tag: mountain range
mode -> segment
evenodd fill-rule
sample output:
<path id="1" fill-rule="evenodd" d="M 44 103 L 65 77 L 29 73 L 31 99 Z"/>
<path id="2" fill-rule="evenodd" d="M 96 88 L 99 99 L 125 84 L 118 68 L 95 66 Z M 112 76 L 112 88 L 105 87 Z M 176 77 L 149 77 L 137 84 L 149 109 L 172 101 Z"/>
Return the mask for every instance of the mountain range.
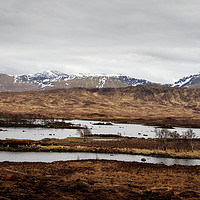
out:
<path id="1" fill-rule="evenodd" d="M 67 74 L 56 71 L 45 71 L 45 72 L 33 74 L 23 75 L 14 75 L 16 76 L 5 74 L 0 74 L 0 92 L 14 91 L 16 92 L 29 91 L 33 91 L 51 89 L 58 89 L 79 87 L 92 88 L 117 88 L 131 86 L 152 84 L 157 85 L 161 84 L 153 82 L 143 79 L 139 79 L 128 76 L 117 74 Z M 194 74 L 196 75 L 191 75 L 187 77 L 182 78 L 173 84 L 165 84 L 165 85 L 175 87 L 177 87 L 200 88 L 200 74 Z"/>

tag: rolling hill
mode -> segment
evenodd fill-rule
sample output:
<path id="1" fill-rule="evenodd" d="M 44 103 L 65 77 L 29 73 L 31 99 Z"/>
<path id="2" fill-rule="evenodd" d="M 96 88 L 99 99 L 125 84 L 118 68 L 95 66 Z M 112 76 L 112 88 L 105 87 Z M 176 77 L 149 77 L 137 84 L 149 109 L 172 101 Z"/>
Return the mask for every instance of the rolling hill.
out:
<path id="1" fill-rule="evenodd" d="M 82 88 L 75 88 L 39 91 L 25 92 L 4 92 L 0 93 L 0 109 L 2 117 L 9 116 L 21 117 L 50 118 L 81 119 L 102 120 L 135 123 L 141 123 L 166 126 L 171 126 L 175 125 L 193 127 L 200 127 L 200 89 L 180 88 L 175 88 L 157 85 L 140 85 L 135 87 L 111 88 L 96 88 L 92 89 Z"/>

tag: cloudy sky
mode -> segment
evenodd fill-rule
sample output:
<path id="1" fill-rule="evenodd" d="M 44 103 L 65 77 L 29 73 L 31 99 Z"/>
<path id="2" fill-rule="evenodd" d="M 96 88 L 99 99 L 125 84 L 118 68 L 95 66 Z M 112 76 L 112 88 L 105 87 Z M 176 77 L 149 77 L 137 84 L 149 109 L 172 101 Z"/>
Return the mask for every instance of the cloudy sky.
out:
<path id="1" fill-rule="evenodd" d="M 0 0 L 0 73 L 19 74 L 41 72 L 47 70 L 56 70 L 68 73 L 118 73 L 128 75 L 137 78 L 144 78 L 151 81 L 166 83 L 171 83 L 184 76 L 200 72 L 200 0 Z"/>

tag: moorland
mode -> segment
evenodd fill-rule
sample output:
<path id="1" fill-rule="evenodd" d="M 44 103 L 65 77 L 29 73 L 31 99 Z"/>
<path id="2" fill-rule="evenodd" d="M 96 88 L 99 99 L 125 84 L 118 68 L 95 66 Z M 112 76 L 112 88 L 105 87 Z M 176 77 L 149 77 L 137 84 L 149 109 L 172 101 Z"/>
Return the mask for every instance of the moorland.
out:
<path id="1" fill-rule="evenodd" d="M 179 165 L 167 166 L 163 164 L 154 164 L 130 162 L 109 161 L 101 160 L 74 161 L 45 163 L 11 162 L 0 162 L 0 199 L 7 199 L 119 199 L 181 199 L 200 199 L 200 166 L 181 166 Z M 108 88 L 94 89 L 78 88 L 51 90 L 30 92 L 6 92 L 0 93 L 0 116 L 4 119 L 13 119 L 17 121 L 21 119 L 81 119 L 153 125 L 170 128 L 174 126 L 191 127 L 195 127 L 200 128 L 200 89 L 177 88 L 155 85 L 141 85 L 141 86 L 121 88 Z M 169 157 L 194 158 L 200 158 L 200 143 L 199 139 L 188 140 L 180 139 L 166 139 L 122 138 L 115 138 L 120 140 L 106 141 L 96 141 L 84 136 L 83 138 L 67 138 L 62 140 L 54 139 L 44 139 L 40 141 L 16 140 L 0 140 L 0 150 L 5 151 L 56 151 L 60 152 L 75 151 L 115 153 L 126 153 Z"/>
<path id="2" fill-rule="evenodd" d="M 192 141 L 193 151 L 192 149 L 190 140 L 179 139 L 177 144 L 177 140 L 169 139 L 165 140 L 165 149 L 163 149 L 163 140 L 156 138 L 157 139 L 134 138 L 130 138 L 122 137 L 118 138 L 112 137 L 113 138 L 103 137 L 98 137 L 93 136 L 85 138 L 71 138 L 71 137 L 64 139 L 52 139 L 48 138 L 41 140 L 37 141 L 29 140 L 20 140 L 12 139 L 0 140 L 0 151 L 6 151 L 37 152 L 83 152 L 104 153 L 108 153 L 112 154 L 114 153 L 151 156 L 163 157 L 195 159 L 200 159 L 200 139 L 193 139 Z M 100 140 L 94 140 L 99 138 Z M 106 140 L 107 139 L 113 139 L 111 140 Z M 101 139 L 106 139 L 102 141 Z"/>
<path id="3" fill-rule="evenodd" d="M 137 123 L 151 125 L 156 125 L 166 127 L 176 126 L 191 127 L 200 127 L 200 89 L 182 88 L 174 88 L 165 86 L 153 85 L 140 85 L 135 87 L 117 88 L 96 88 L 94 89 L 78 88 L 51 90 L 32 92 L 6 92 L 0 93 L 0 113 L 2 117 L 6 117 L 35 118 L 53 118 L 76 119 L 101 120 L 128 123 Z"/>
<path id="4" fill-rule="evenodd" d="M 141 200 L 145 199 L 148 200 L 166 200 L 173 199 L 180 200 L 184 199 L 191 200 L 196 200 L 200 198 L 200 166 L 182 166 L 178 165 L 170 166 L 163 165 L 131 162 L 127 162 L 95 160 L 87 160 L 83 161 L 72 161 L 64 162 L 42 163 L 20 163 L 6 162 L 0 163 L 0 178 L 1 182 L 0 189 L 0 199 L 52 199 L 50 200 L 59 199 L 64 199 L 71 200 L 75 199 L 82 200 L 92 200 L 97 199 L 114 200 L 118 199 L 123 200 L 128 200 L 132 199 Z"/>

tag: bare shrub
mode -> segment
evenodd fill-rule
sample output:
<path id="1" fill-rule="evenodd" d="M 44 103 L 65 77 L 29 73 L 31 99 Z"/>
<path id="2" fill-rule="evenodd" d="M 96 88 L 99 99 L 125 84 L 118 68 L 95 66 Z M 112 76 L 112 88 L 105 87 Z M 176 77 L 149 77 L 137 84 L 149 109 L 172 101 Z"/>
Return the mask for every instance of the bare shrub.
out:
<path id="1" fill-rule="evenodd" d="M 82 129 L 77 129 L 77 131 L 81 138 L 82 137 L 87 139 L 88 136 L 92 135 L 91 129 L 86 126 Z"/>
<path id="2" fill-rule="evenodd" d="M 188 129 L 187 131 L 183 132 L 182 136 L 184 147 L 186 151 L 192 150 L 192 153 L 194 149 L 193 140 L 196 136 L 196 135 L 193 131 L 192 129 Z"/>
<path id="3" fill-rule="evenodd" d="M 186 131 L 182 133 L 184 134 L 180 135 L 177 131 L 174 131 L 172 132 L 167 129 L 161 129 L 155 128 L 155 134 L 156 138 L 158 138 L 160 142 L 160 145 L 162 150 L 166 150 L 168 145 L 168 141 L 173 141 L 173 145 L 175 152 L 179 152 L 182 148 L 183 149 L 186 151 L 190 151 L 191 149 L 192 153 L 194 149 L 193 140 L 196 136 L 196 135 L 191 128 Z"/>
<path id="4" fill-rule="evenodd" d="M 174 140 L 173 141 L 173 145 L 175 152 L 179 152 L 181 148 L 181 144 L 180 141 L 181 135 L 176 131 L 170 132 L 169 130 L 169 135 L 170 139 Z"/>
<path id="5" fill-rule="evenodd" d="M 163 128 L 161 129 L 155 128 L 155 134 L 157 135 L 155 135 L 160 141 L 161 148 L 162 150 L 166 150 L 167 148 L 167 138 L 171 137 L 170 136 L 170 131 L 167 129 Z"/>

